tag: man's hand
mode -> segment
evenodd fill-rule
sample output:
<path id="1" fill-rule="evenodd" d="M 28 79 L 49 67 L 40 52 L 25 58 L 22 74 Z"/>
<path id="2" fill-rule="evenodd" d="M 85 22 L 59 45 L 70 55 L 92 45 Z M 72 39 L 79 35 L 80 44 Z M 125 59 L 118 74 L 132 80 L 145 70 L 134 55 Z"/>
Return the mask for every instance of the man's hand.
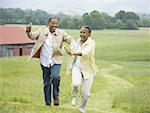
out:
<path id="1" fill-rule="evenodd" d="M 30 32 L 32 27 L 32 23 L 30 23 L 30 24 L 26 26 L 26 33 L 29 33 Z"/>
<path id="2" fill-rule="evenodd" d="M 69 48 L 64 47 L 67 54 L 68 53 L 70 55 L 72 55 L 71 49 Z"/>

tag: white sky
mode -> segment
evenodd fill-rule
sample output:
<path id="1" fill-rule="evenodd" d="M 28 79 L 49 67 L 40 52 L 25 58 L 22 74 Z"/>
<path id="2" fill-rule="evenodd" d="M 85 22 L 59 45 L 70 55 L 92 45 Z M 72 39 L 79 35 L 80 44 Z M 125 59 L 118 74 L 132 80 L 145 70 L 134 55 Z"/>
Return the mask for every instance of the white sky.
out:
<path id="1" fill-rule="evenodd" d="M 14 8 L 31 9 L 41 9 L 46 11 L 50 13 L 55 13 L 62 12 L 66 14 L 78 14 L 80 15 L 86 12 L 89 12 L 93 10 L 97 10 L 101 12 L 106 12 L 111 15 L 115 14 L 116 13 L 121 10 L 129 11 L 133 11 L 137 13 L 145 13 L 150 14 L 150 0 L 0 0 L 0 8 Z"/>

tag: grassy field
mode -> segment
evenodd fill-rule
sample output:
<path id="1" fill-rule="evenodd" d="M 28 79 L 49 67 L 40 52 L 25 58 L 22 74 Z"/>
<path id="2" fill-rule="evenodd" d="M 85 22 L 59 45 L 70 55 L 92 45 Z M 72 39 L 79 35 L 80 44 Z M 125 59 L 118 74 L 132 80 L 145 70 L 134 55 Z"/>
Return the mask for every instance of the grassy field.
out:
<path id="1" fill-rule="evenodd" d="M 147 31 L 141 30 L 130 31 L 126 30 L 98 30 L 93 32 L 93 38 L 96 42 L 96 62 L 98 66 L 99 71 L 95 77 L 87 107 L 87 113 L 150 113 L 150 63 L 149 65 L 150 57 L 150 35 Z M 64 53 L 64 61 L 62 65 L 61 74 L 61 78 L 60 99 L 61 103 L 60 107 L 53 107 L 55 106 L 48 107 L 44 106 L 43 93 L 43 83 L 41 74 L 41 70 L 38 59 L 34 59 L 27 63 L 27 56 L 21 57 L 1 58 L 0 61 L 0 113 L 78 113 L 78 107 L 80 103 L 80 97 L 78 104 L 75 108 L 71 108 L 70 104 L 71 100 L 71 75 L 66 76 L 66 66 L 68 62 L 69 56 Z M 75 38 L 79 38 L 79 30 L 66 30 L 69 34 L 74 36 Z M 34 27 L 35 30 L 39 27 Z"/>

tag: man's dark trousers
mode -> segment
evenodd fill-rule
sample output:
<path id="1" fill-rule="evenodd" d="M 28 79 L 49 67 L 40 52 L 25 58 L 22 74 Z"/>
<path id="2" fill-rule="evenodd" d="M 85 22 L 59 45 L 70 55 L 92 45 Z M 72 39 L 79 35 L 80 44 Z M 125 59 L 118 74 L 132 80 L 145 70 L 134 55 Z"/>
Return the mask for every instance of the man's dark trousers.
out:
<path id="1" fill-rule="evenodd" d="M 44 91 L 45 103 L 46 105 L 50 105 L 51 103 L 51 91 L 53 88 L 53 96 L 54 98 L 59 96 L 59 92 L 60 80 L 60 72 L 61 64 L 54 64 L 54 65 L 49 67 L 45 67 L 41 64 L 42 71 L 43 73 L 43 77 Z"/>

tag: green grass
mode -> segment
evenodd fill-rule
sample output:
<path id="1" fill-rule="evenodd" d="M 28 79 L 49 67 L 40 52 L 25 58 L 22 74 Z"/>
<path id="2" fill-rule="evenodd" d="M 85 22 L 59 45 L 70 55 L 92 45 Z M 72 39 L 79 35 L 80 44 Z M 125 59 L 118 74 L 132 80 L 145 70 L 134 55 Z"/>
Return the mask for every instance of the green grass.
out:
<path id="1" fill-rule="evenodd" d="M 149 63 L 150 57 L 149 53 L 150 49 L 150 34 L 138 31 L 116 30 L 98 30 L 93 32 L 92 38 L 96 41 L 96 56 L 95 56 L 99 71 L 95 77 L 92 88 L 91 93 L 87 106 L 87 113 L 150 113 L 150 73 L 149 69 L 150 67 Z M 79 113 L 78 110 L 81 98 L 79 98 L 78 104 L 75 108 L 71 108 L 70 104 L 71 100 L 71 75 L 66 75 L 66 66 L 70 58 L 65 52 L 64 54 L 65 56 L 61 71 L 61 80 L 60 97 L 61 107 L 53 107 L 55 106 L 48 107 L 44 106 L 43 91 L 43 83 L 41 74 L 41 70 L 38 59 L 34 59 L 27 63 L 28 56 L 21 57 L 1 58 L 0 61 L 0 113 Z M 79 30 L 66 30 L 69 34 L 74 36 L 74 38 L 79 38 Z M 40 26 L 33 26 L 34 29 L 36 29 Z"/>

